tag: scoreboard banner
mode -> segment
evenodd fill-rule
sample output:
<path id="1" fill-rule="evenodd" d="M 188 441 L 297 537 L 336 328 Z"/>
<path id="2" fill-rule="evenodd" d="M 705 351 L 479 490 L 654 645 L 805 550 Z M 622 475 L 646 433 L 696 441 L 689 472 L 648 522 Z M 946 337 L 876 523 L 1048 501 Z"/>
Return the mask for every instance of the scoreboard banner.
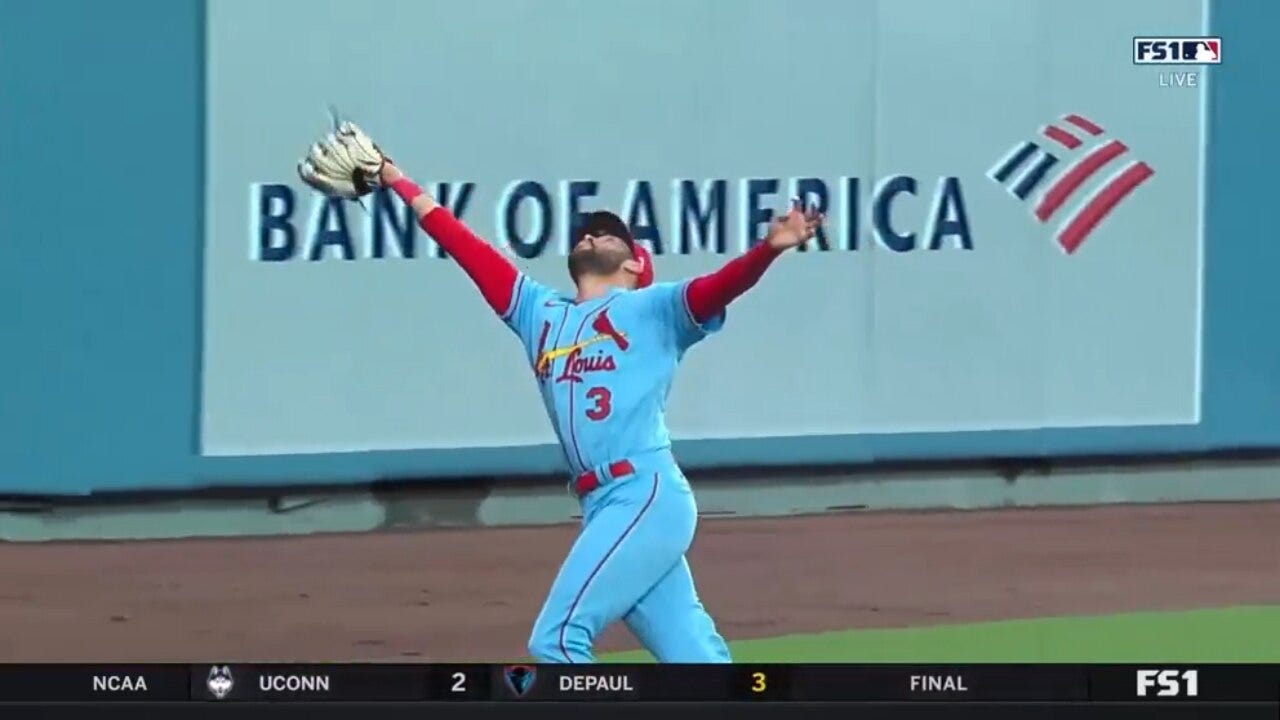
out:
<path id="1" fill-rule="evenodd" d="M 548 445 L 556 442 L 517 344 L 465 278 L 389 196 L 371 196 L 364 207 L 317 198 L 294 175 L 295 162 L 326 128 L 329 103 L 361 124 L 419 181 L 538 281 L 567 290 L 567 230 L 576 214 L 606 207 L 621 212 L 655 253 L 658 276 L 673 279 L 710 271 L 759 240 L 772 212 L 800 194 L 826 207 L 829 225 L 806 251 L 783 257 L 751 292 L 731 307 L 725 330 L 690 353 L 676 379 L 668 416 L 676 440 L 1197 424 L 1200 417 L 1207 74 L 1136 65 L 1134 39 L 1153 27 L 1185 38 L 1205 34 L 1205 2 L 1190 0 L 943 3 L 927 0 L 817 0 L 798 13 L 790 0 L 748 0 L 742 5 L 682 0 L 479 0 L 370 0 L 360 10 L 380 31 L 352 38 L 349 9 L 336 0 L 221 0 L 207 4 L 206 222 L 200 436 L 205 456 Z M 785 37 L 804 39 L 784 63 L 770 42 Z"/>
<path id="2" fill-rule="evenodd" d="M 915 702 L 1172 703 L 1235 702 L 1280 703 L 1280 665 L 837 665 L 412 665 L 249 665 L 216 663 L 197 665 L 56 665 L 0 666 L 0 708 L 7 702 L 190 701 L 233 704 L 239 702 L 530 702 L 627 701 L 650 702 L 820 702 L 865 703 Z"/>

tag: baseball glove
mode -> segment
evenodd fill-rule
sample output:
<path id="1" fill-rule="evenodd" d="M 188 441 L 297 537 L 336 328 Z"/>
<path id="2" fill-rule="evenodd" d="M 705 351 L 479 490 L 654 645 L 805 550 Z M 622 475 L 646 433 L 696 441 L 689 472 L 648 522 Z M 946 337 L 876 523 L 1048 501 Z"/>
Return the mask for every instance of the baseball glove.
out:
<path id="1" fill-rule="evenodd" d="M 371 192 L 381 186 L 380 172 L 388 160 L 372 139 L 353 123 L 345 121 L 337 125 L 334 132 L 312 146 L 307 156 L 300 161 L 297 168 L 299 176 L 307 185 L 328 196 L 334 196 L 355 200 Z"/>

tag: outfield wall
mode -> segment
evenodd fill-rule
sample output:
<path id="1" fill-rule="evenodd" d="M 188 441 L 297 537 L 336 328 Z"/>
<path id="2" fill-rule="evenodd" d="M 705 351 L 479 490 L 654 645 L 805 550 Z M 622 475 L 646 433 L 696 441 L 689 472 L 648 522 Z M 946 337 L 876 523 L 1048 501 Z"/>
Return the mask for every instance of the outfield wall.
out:
<path id="1" fill-rule="evenodd" d="M 89 498 L 53 501 L 0 501 L 0 541 L 132 540 L 203 537 L 297 536 L 320 533 L 394 532 L 579 523 L 582 508 L 561 484 L 506 477 L 480 482 L 396 484 L 358 488 L 284 486 L 264 491 L 228 489 L 167 496 Z M 1280 499 L 1276 461 L 1192 461 L 1180 460 L 1126 466 L 1007 468 L 954 467 L 929 469 L 874 466 L 783 473 L 754 470 L 690 471 L 701 518 L 712 519 L 859 513 L 1207 502 L 1254 502 Z"/>
<path id="2" fill-rule="evenodd" d="M 337 3 L 129 0 L 107 6 L 56 0 L 0 7 L 0 53 L 9 58 L 52 56 L 39 65 L 0 61 L 0 156 L 22 171 L 0 178 L 0 276 L 7 337 L 0 359 L 0 494 L 38 494 L 545 473 L 564 467 L 512 339 L 428 240 L 376 200 L 368 213 L 315 201 L 293 178 L 291 165 L 323 123 L 326 102 L 356 116 L 428 184 L 446 184 L 458 212 L 539 279 L 562 285 L 564 238 L 575 212 L 613 206 L 634 217 L 666 277 L 706 271 L 755 241 L 768 212 L 796 190 L 825 200 L 832 218 L 824 246 L 784 260 L 733 312 L 728 330 L 690 355 L 671 399 L 671 427 L 687 467 L 1180 452 L 1280 446 L 1280 342 L 1267 328 L 1280 290 L 1268 275 L 1278 251 L 1261 222 L 1276 147 L 1260 140 L 1262 119 L 1275 116 L 1274 74 L 1263 29 L 1280 19 L 1273 2 L 1142 1 L 1123 4 L 984 1 L 983 23 L 932 2 L 826 1 L 797 14 L 787 0 L 750 0 L 729 14 L 720 3 L 489 0 L 474 5 L 380 0 L 386 33 L 345 51 Z M 1196 88 L 1161 86 L 1171 69 L 1133 66 L 1130 40 L 1135 34 L 1222 35 L 1224 64 L 1200 72 Z M 1127 149 L 1052 211 L 1045 199 L 1094 150 L 1117 140 Z M 778 369 L 745 413 L 739 390 L 764 368 Z M 758 50 L 775 35 L 808 38 L 794 54 Z M 1046 123 L 1074 134 L 1076 146 L 1045 136 Z M 1110 209 L 1103 199 L 1133 189 Z"/>

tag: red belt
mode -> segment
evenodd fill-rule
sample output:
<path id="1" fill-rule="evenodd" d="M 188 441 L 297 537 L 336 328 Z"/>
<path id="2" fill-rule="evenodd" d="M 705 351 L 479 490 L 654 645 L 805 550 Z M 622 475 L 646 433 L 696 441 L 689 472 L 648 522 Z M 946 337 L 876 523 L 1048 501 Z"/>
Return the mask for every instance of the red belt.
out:
<path id="1" fill-rule="evenodd" d="M 602 483 L 597 471 L 591 470 L 578 476 L 574 483 L 574 490 L 579 498 L 583 497 L 598 488 Z M 611 463 L 608 467 L 609 476 L 613 479 L 620 479 L 634 474 L 635 470 L 632 464 L 627 459 Z"/>

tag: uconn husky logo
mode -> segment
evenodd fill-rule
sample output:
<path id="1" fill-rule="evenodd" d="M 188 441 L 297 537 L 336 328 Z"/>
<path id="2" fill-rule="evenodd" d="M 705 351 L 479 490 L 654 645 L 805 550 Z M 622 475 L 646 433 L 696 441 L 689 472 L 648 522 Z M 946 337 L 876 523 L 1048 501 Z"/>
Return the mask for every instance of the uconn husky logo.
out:
<path id="1" fill-rule="evenodd" d="M 1101 126 L 1079 114 L 1068 114 L 1058 123 L 1044 126 L 1040 132 L 1047 141 L 1048 149 L 1035 142 L 1028 141 L 1018 144 L 988 172 L 988 177 L 1006 188 L 1018 200 L 1031 202 L 1032 215 L 1040 223 L 1059 221 L 1055 234 L 1058 243 L 1067 254 L 1075 253 L 1099 224 L 1138 187 L 1154 175 L 1154 171 L 1147 163 L 1136 160 L 1125 162 L 1128 147 L 1118 139 L 1107 139 Z M 1112 172 L 1087 195 L 1081 190 L 1092 180 L 1108 171 Z M 1031 199 L 1032 194 L 1041 187 L 1044 191 Z"/>
<path id="2" fill-rule="evenodd" d="M 212 666 L 207 676 L 206 685 L 209 691 L 215 698 L 220 700 L 226 698 L 230 693 L 234 685 L 234 681 L 230 670 L 227 665 L 219 666 Z"/>

